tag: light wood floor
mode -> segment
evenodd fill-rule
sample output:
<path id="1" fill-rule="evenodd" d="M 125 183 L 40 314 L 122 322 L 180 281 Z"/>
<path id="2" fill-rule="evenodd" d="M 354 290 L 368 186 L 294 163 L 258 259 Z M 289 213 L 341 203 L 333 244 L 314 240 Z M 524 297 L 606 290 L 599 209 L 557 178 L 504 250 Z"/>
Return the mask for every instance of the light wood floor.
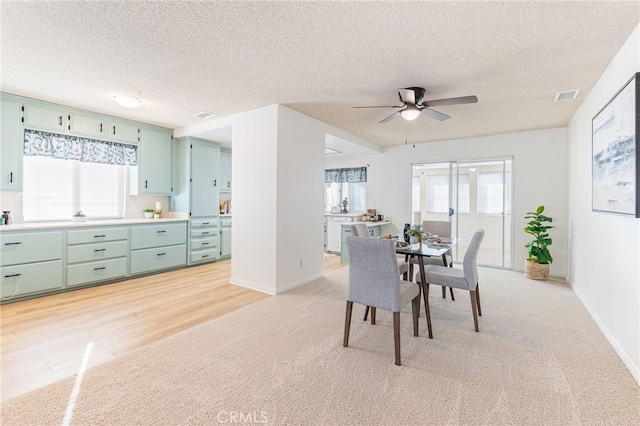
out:
<path id="1" fill-rule="evenodd" d="M 1 331 L 1 399 L 4 401 L 67 377 L 77 374 L 88 346 L 92 344 L 87 368 L 115 359 L 134 350 L 271 296 L 230 284 L 231 260 L 218 262 L 45 297 L 2 305 L 0 309 Z M 325 272 L 344 266 L 337 255 L 324 260 Z"/>

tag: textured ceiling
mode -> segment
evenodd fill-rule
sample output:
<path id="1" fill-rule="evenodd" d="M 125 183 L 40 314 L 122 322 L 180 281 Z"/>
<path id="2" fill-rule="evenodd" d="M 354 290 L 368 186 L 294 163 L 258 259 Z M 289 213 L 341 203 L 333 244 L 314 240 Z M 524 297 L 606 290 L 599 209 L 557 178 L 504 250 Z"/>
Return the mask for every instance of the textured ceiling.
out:
<path id="1" fill-rule="evenodd" d="M 342 2 L 94 1 L 1 1 L 1 91 L 9 92 L 175 128 L 203 123 L 193 114 L 205 110 L 221 117 L 272 104 L 282 104 L 381 146 L 449 139 L 564 126 L 640 20 L 640 1 L 608 2 L 521 1 L 457 2 Z M 424 116 L 411 123 L 398 118 L 383 124 L 377 123 L 394 109 L 352 109 L 359 105 L 398 105 L 397 88 L 412 86 L 426 87 L 426 100 L 471 95 L 479 97 L 479 103 L 434 108 L 453 117 L 443 123 Z M 141 93 L 144 104 L 135 110 L 123 109 L 110 99 L 117 92 Z M 553 103 L 556 92 L 581 89 L 576 101 Z"/>

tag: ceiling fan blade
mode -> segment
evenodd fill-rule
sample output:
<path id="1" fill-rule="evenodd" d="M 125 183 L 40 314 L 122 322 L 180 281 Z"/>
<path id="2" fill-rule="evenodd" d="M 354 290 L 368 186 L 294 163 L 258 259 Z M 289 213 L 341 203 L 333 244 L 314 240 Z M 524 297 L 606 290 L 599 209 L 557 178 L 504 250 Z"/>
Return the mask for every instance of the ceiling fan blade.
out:
<path id="1" fill-rule="evenodd" d="M 402 88 L 397 90 L 401 101 L 402 102 L 410 104 L 415 104 L 416 102 L 414 89 L 413 91 L 412 88 Z"/>
<path id="2" fill-rule="evenodd" d="M 420 111 L 424 114 L 439 121 L 443 121 L 449 119 L 450 117 L 449 115 L 439 112 L 429 108 L 424 108 Z"/>
<path id="3" fill-rule="evenodd" d="M 397 111 L 395 112 L 389 116 L 380 121 L 379 123 L 383 123 L 389 121 L 399 115 L 400 115 L 400 111 Z"/>
<path id="4" fill-rule="evenodd" d="M 466 96 L 462 97 L 450 98 L 435 100 L 430 100 L 423 103 L 423 105 L 429 107 L 436 106 L 455 105 L 460 104 L 475 103 L 479 102 L 477 96 L 473 95 L 474 96 Z"/>
<path id="5" fill-rule="evenodd" d="M 351 108 L 399 108 L 402 106 L 354 106 Z"/>

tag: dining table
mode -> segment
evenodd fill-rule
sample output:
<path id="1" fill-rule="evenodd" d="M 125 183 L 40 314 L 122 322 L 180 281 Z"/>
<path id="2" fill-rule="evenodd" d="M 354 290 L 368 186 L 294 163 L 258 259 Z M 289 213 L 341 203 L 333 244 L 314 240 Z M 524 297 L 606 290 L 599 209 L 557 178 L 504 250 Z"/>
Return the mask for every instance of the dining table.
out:
<path id="1" fill-rule="evenodd" d="M 420 281 L 421 291 L 425 291 L 426 275 L 424 263 L 424 257 L 441 257 L 443 260 L 443 265 L 447 267 L 447 261 L 446 254 L 459 242 L 460 238 L 442 238 L 440 243 L 427 239 L 421 242 L 401 247 L 396 242 L 396 253 L 404 255 L 408 257 L 414 257 L 418 259 L 419 268 L 421 279 Z M 433 338 L 429 304 L 425 303 L 425 309 L 427 320 L 429 338 Z M 428 294 L 425 294 L 425 300 L 428 300 Z"/>

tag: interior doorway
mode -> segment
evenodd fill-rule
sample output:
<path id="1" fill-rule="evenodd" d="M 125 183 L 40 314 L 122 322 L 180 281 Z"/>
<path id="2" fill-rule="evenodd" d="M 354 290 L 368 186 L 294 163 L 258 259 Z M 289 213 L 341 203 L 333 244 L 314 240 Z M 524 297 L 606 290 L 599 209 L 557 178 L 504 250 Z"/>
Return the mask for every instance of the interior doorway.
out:
<path id="1" fill-rule="evenodd" d="M 480 265 L 512 269 L 512 158 L 500 158 L 496 159 L 472 161 L 455 161 L 435 163 L 412 164 L 412 212 L 411 216 L 413 224 L 421 224 L 423 220 L 452 221 L 452 236 L 460 238 L 460 242 L 453 250 L 454 262 L 462 262 L 470 238 L 477 229 L 485 229 L 485 236 L 478 257 Z"/>

